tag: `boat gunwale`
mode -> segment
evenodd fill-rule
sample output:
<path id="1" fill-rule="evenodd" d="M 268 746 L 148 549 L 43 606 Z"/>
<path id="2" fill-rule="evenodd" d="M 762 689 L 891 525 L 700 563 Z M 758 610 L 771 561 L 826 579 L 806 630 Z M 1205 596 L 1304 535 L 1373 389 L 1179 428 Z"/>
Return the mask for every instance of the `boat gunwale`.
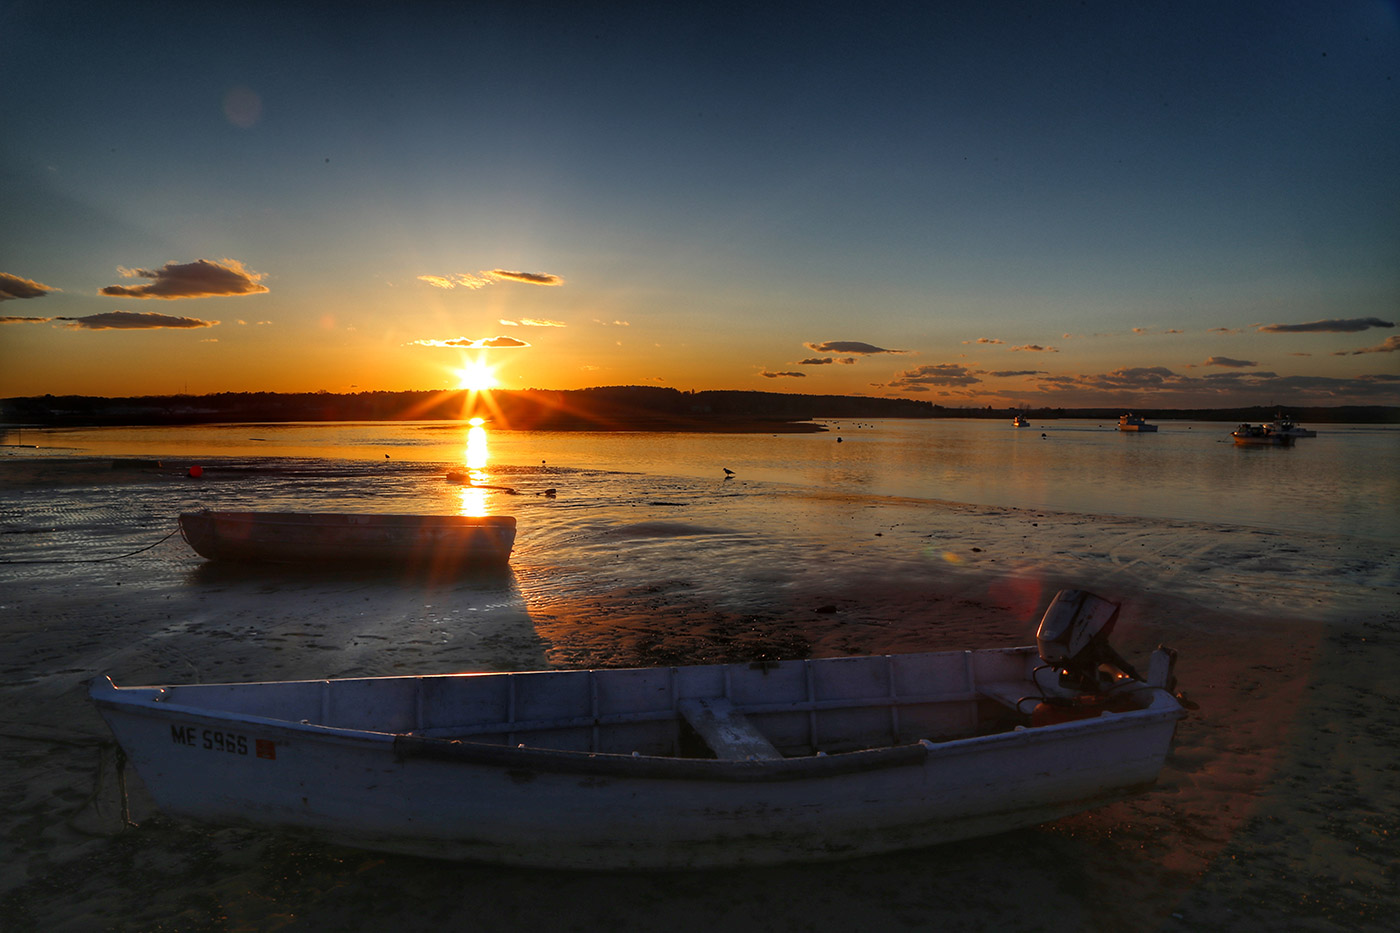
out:
<path id="1" fill-rule="evenodd" d="M 512 526 L 518 524 L 514 515 L 498 515 L 476 516 L 423 514 L 413 513 L 303 512 L 282 511 L 268 512 L 243 510 L 231 511 L 203 509 L 179 514 L 179 519 L 182 523 L 187 519 L 212 522 L 235 522 L 271 525 L 294 525 L 298 527 L 313 524 L 331 524 L 341 520 L 358 519 L 347 524 L 373 525 L 377 523 L 389 525 L 419 523 L 428 525 L 463 526 L 487 525 Z"/>
<path id="2" fill-rule="evenodd" d="M 210 712 L 208 708 L 161 702 L 162 687 L 117 687 L 109 676 L 95 681 L 89 695 L 100 708 L 164 720 L 175 716 L 213 725 L 275 730 L 331 744 L 386 746 L 398 762 L 418 759 L 524 771 L 615 776 L 620 778 L 744 782 L 816 779 L 924 763 L 929 759 L 985 752 L 1001 745 L 1014 746 L 1060 740 L 1069 736 L 1143 727 L 1160 721 L 1184 719 L 1186 712 L 1172 695 L 1162 689 L 1143 684 L 1132 689 L 1153 691 L 1151 701 L 1143 708 L 1118 712 L 1106 711 L 1095 717 L 940 741 L 920 739 L 910 743 L 835 753 L 771 759 L 688 758 L 505 745 L 335 726 L 237 713 Z M 390 676 L 355 680 L 401 680 L 414 678 Z M 971 699 L 995 699 L 980 693 Z"/>

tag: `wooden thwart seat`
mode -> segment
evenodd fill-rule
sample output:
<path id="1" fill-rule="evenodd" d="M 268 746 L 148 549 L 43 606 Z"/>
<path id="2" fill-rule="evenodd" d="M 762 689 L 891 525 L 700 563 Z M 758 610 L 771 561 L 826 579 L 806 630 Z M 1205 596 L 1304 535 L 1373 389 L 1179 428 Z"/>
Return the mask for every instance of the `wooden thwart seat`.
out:
<path id="1" fill-rule="evenodd" d="M 689 698 L 680 700 L 678 706 L 680 713 L 695 732 L 720 759 L 781 759 L 782 755 L 754 726 L 742 713 L 734 709 L 726 698 Z"/>
<path id="2" fill-rule="evenodd" d="M 987 683 L 979 685 L 978 690 L 981 695 L 996 701 L 1009 708 L 1022 713 L 1029 713 L 1034 703 L 1040 697 L 1027 692 L 1027 685 L 1022 683 Z"/>

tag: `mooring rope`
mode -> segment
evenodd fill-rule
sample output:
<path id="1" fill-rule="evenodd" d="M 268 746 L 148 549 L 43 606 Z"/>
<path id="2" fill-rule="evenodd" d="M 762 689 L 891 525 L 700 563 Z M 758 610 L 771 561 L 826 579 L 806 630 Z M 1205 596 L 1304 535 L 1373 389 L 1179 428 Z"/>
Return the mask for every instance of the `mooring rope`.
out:
<path id="1" fill-rule="evenodd" d="M 104 562 L 125 559 L 153 548 L 163 543 L 182 531 L 177 526 L 176 530 L 169 533 L 154 543 L 124 554 L 106 557 L 94 558 L 54 559 L 0 559 L 0 564 L 48 564 L 91 563 Z"/>
<path id="2" fill-rule="evenodd" d="M 40 735 L 0 731 L 0 737 L 15 740 L 39 742 L 76 748 L 91 748 L 97 750 L 98 757 L 97 768 L 91 793 L 69 813 L 64 823 L 75 831 L 87 836 L 108 837 L 111 833 L 93 831 L 80 826 L 77 821 L 81 814 L 90 807 L 101 816 L 100 798 L 106 781 L 108 752 L 113 750 L 120 804 L 121 830 L 139 827 L 130 817 L 130 804 L 125 772 L 128 759 L 124 750 L 115 740 L 94 737 L 76 738 L 65 738 L 53 735 Z"/>

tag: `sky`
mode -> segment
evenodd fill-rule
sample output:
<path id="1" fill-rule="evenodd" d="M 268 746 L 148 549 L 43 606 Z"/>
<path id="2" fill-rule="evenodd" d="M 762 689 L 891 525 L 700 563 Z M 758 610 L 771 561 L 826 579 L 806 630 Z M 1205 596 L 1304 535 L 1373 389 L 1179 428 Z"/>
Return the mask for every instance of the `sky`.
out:
<path id="1" fill-rule="evenodd" d="M 1173 407 L 1400 403 L 1400 1 L 828 3 L 92 3 L 0 1 L 0 396 L 407 390 L 478 387 L 569 389 L 612 384 L 902 397 L 952 406 Z"/>

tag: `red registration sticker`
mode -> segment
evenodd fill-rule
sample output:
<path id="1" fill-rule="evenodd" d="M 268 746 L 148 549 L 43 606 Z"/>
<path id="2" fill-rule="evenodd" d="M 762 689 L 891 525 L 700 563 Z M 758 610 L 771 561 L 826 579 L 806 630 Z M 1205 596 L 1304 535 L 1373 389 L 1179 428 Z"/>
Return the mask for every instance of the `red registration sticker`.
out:
<path id="1" fill-rule="evenodd" d="M 255 739 L 255 751 L 256 757 L 263 759 L 276 760 L 276 744 L 273 740 Z"/>

